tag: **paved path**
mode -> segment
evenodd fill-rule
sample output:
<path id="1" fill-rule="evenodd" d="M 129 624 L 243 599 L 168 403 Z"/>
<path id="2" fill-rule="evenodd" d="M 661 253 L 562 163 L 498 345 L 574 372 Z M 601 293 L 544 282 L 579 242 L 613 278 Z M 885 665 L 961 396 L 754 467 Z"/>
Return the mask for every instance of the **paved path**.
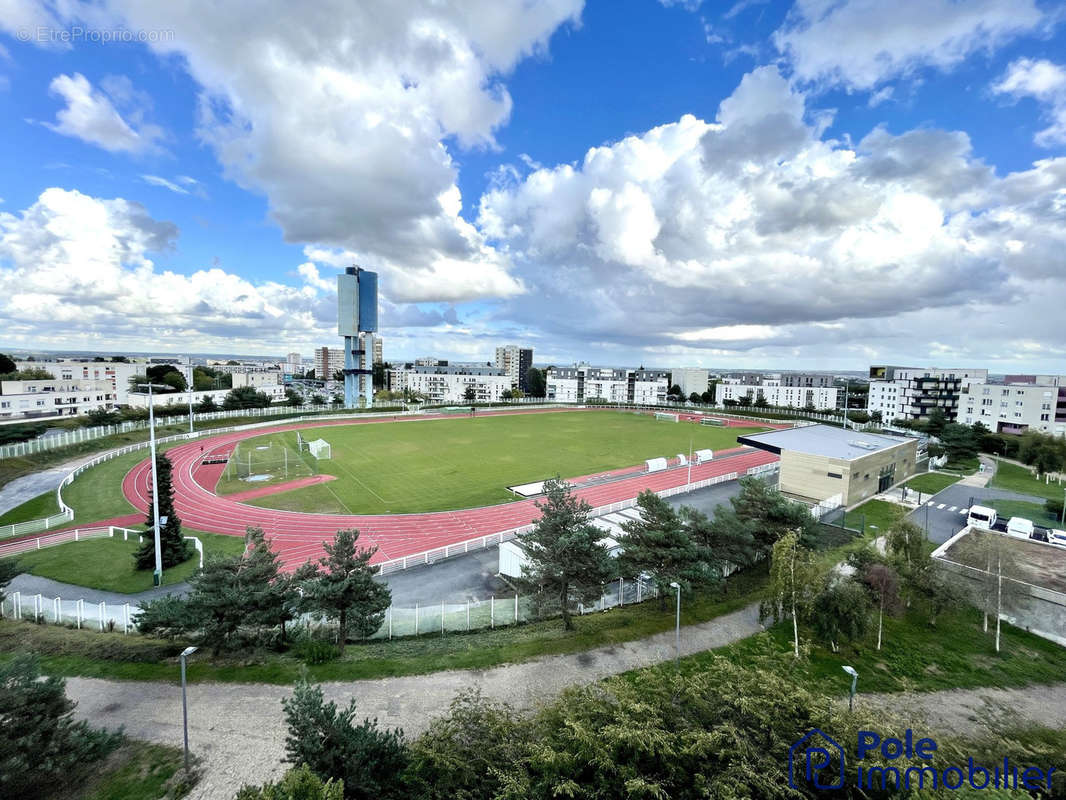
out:
<path id="1" fill-rule="evenodd" d="M 94 453 L 42 471 L 16 478 L 0 488 L 0 515 L 47 491 L 53 491 L 57 488 L 64 477 L 72 470 L 96 457 L 100 453 Z"/>
<path id="2" fill-rule="evenodd" d="M 418 736 L 432 719 L 445 713 L 452 699 L 463 689 L 480 688 L 486 697 L 527 709 L 552 698 L 568 686 L 585 684 L 622 672 L 667 661 L 674 657 L 674 631 L 641 640 L 571 655 L 555 656 L 483 670 L 441 672 L 418 676 L 323 684 L 326 697 L 345 705 L 353 696 L 359 705 L 359 716 L 377 717 L 385 727 L 400 727 L 410 736 Z M 190 747 L 205 760 L 205 776 L 190 798 L 229 800 L 243 782 L 258 782 L 281 775 L 285 730 L 280 700 L 291 693 L 290 686 L 204 683 L 189 685 Z M 67 682 L 67 694 L 78 703 L 78 715 L 98 725 L 122 727 L 135 738 L 181 746 L 181 690 L 174 684 L 71 678 Z M 682 632 L 682 655 L 686 655 L 723 646 L 761 631 L 757 603 L 707 623 L 686 627 Z"/>
<path id="3" fill-rule="evenodd" d="M 121 605 L 127 603 L 135 606 L 146 600 L 169 594 L 184 596 L 188 591 L 188 584 L 184 582 L 156 587 L 137 593 L 128 594 L 116 592 L 98 590 L 56 581 L 26 573 L 15 576 L 6 591 L 8 596 L 17 591 L 22 593 L 23 599 L 40 594 L 50 602 L 52 598 L 60 597 L 66 600 L 82 599 L 88 603 L 96 604 L 104 602 L 110 605 Z"/>

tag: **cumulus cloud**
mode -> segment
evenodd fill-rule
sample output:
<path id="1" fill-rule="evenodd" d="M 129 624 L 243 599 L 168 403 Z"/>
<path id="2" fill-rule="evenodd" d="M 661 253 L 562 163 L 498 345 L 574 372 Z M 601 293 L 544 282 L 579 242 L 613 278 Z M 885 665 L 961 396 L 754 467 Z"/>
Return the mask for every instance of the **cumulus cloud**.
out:
<path id="1" fill-rule="evenodd" d="M 158 142 L 162 135 L 162 129 L 157 126 L 145 123 L 136 126 L 125 120 L 113 104 L 112 99 L 124 105 L 137 98 L 128 80 L 113 78 L 108 82 L 115 94 L 110 97 L 102 91 L 95 89 L 81 73 L 71 75 L 59 75 L 50 83 L 50 93 L 62 99 L 67 105 L 57 111 L 55 123 L 44 123 L 46 127 L 60 134 L 77 138 L 112 152 L 144 153 L 158 149 Z"/>
<path id="2" fill-rule="evenodd" d="M 404 275 L 402 295 L 413 300 L 453 300 L 485 295 L 506 296 L 523 292 L 523 283 L 512 275 L 507 256 L 486 247 L 479 232 L 462 219 L 454 149 L 496 147 L 494 132 L 510 115 L 512 102 L 503 79 L 521 59 L 545 52 L 550 35 L 563 24 L 578 24 L 583 0 L 475 0 L 446 4 L 428 0 L 399 0 L 379 5 L 330 0 L 309 6 L 274 0 L 251 11 L 242 3 L 111 0 L 99 6 L 62 6 L 73 14 L 109 15 L 111 25 L 174 30 L 174 39 L 150 45 L 162 56 L 176 55 L 201 88 L 199 135 L 214 151 L 227 176 L 245 188 L 264 195 L 287 240 L 356 252 L 364 265 Z"/>
<path id="3" fill-rule="evenodd" d="M 1031 302 L 1033 282 L 1063 286 L 1061 249 L 1066 248 L 1066 159 L 1051 159 L 1002 178 L 973 154 L 967 134 L 925 128 L 895 134 L 877 127 L 854 146 L 824 138 L 825 118 L 806 108 L 806 98 L 769 66 L 747 75 L 711 123 L 689 116 L 611 145 L 590 149 L 580 164 L 537 169 L 520 181 L 496 187 L 482 198 L 477 222 L 491 239 L 510 253 L 539 302 L 509 304 L 507 313 L 518 322 L 538 322 L 561 337 L 633 348 L 677 347 L 731 352 L 847 343 L 859 328 L 882 341 L 894 330 L 907 337 L 917 328 L 896 329 L 901 317 L 960 317 L 990 301 L 1009 314 Z M 939 331 L 939 339 L 954 341 L 1004 320 L 973 317 L 967 333 Z"/>
<path id="4" fill-rule="evenodd" d="M 1015 98 L 1032 97 L 1044 105 L 1050 124 L 1034 136 L 1034 141 L 1041 147 L 1051 147 L 1058 144 L 1066 144 L 1066 68 L 1045 59 L 1037 60 L 1022 58 L 1011 63 L 1000 80 L 993 85 L 992 90 L 998 94 L 1008 94 Z"/>
<path id="5" fill-rule="evenodd" d="M 922 66 L 949 70 L 977 51 L 992 51 L 1016 36 L 1037 29 L 1046 19 L 1034 0 L 899 0 L 890 4 L 876 0 L 797 0 L 785 23 L 773 36 L 777 49 L 787 57 L 799 81 L 828 85 L 841 85 L 849 89 L 871 90 L 884 81 L 910 75 Z"/>

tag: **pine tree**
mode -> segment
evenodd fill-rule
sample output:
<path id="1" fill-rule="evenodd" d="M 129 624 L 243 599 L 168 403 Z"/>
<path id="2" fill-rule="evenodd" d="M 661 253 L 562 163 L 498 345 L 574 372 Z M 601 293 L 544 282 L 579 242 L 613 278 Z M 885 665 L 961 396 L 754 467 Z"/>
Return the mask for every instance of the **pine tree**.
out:
<path id="1" fill-rule="evenodd" d="M 175 512 L 171 462 L 165 454 L 159 453 L 156 457 L 156 471 L 158 487 L 153 487 L 153 493 L 158 489 L 159 520 L 167 519 L 160 527 L 160 539 L 163 569 L 169 568 L 188 560 L 192 555 L 194 547 L 183 538 L 180 519 Z M 147 529 L 143 543 L 134 554 L 135 565 L 136 569 L 155 569 L 154 517 L 154 506 L 150 500 L 147 515 Z"/>
<path id="2" fill-rule="evenodd" d="M 535 504 L 542 513 L 530 532 L 516 537 L 527 558 L 519 585 L 559 605 L 565 630 L 573 630 L 570 608 L 573 601 L 589 602 L 601 595 L 603 582 L 611 576 L 611 565 L 606 549 L 600 542 L 604 532 L 589 523 L 590 505 L 572 495 L 572 486 L 557 478 L 544 481 L 545 502 Z"/>
<path id="3" fill-rule="evenodd" d="M 266 628 L 280 626 L 284 640 L 285 624 L 294 617 L 297 594 L 297 587 L 291 577 L 280 573 L 281 562 L 278 554 L 271 550 L 262 529 L 249 526 L 246 530 L 246 551 L 237 574 L 238 589 L 241 595 L 241 602 L 244 609 L 243 624 Z"/>
<path id="4" fill-rule="evenodd" d="M 320 560 L 318 569 L 312 572 L 309 568 L 303 571 L 306 607 L 338 621 L 338 641 L 343 648 L 351 624 L 358 637 L 365 638 L 374 633 L 382 624 L 386 610 L 391 603 L 391 593 L 387 586 L 372 580 L 379 568 L 368 564 L 378 548 L 360 549 L 357 544 L 359 533 L 356 529 L 338 530 L 333 542 L 322 544 L 328 556 Z"/>
<path id="5" fill-rule="evenodd" d="M 712 582 L 720 576 L 711 567 L 711 555 L 708 548 L 702 547 L 691 536 L 679 513 L 651 490 L 645 490 L 638 495 L 637 504 L 641 519 L 622 524 L 624 535 L 618 540 L 623 549 L 617 564 L 623 575 L 635 577 L 649 575 L 659 590 L 660 608 L 664 609 L 669 596 L 671 582 L 677 582 L 685 592 L 694 587 Z"/>

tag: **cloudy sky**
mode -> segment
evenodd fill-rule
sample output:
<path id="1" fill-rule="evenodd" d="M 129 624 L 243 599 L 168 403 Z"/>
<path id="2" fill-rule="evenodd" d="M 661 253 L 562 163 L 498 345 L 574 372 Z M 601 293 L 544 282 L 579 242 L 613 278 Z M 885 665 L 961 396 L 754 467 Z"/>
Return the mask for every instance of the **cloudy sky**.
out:
<path id="1" fill-rule="evenodd" d="M 0 1 L 0 347 L 277 354 L 335 343 L 335 275 L 352 262 L 379 271 L 386 358 L 489 359 L 496 343 L 533 345 L 537 362 L 860 369 L 879 362 L 1066 372 L 1066 7 L 1043 0 L 453 0 L 321 0 L 307 3 L 174 0 Z"/>

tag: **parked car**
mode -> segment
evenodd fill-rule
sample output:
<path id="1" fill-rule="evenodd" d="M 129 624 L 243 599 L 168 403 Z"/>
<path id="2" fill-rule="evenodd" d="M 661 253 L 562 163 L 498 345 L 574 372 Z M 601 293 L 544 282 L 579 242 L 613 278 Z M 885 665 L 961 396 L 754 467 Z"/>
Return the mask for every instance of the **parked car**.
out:
<path id="1" fill-rule="evenodd" d="M 1012 517 L 1008 520 L 1006 531 L 1007 535 L 1015 538 L 1026 539 L 1031 539 L 1034 531 L 1034 526 L 1033 522 L 1027 519 L 1019 517 Z"/>
<path id="2" fill-rule="evenodd" d="M 997 513 L 994 509 L 977 505 L 975 505 L 970 508 L 966 523 L 972 528 L 984 530 L 992 530 L 997 522 Z"/>
<path id="3" fill-rule="evenodd" d="M 1066 531 L 1056 529 L 1048 530 L 1048 542 L 1053 545 L 1066 548 Z"/>

